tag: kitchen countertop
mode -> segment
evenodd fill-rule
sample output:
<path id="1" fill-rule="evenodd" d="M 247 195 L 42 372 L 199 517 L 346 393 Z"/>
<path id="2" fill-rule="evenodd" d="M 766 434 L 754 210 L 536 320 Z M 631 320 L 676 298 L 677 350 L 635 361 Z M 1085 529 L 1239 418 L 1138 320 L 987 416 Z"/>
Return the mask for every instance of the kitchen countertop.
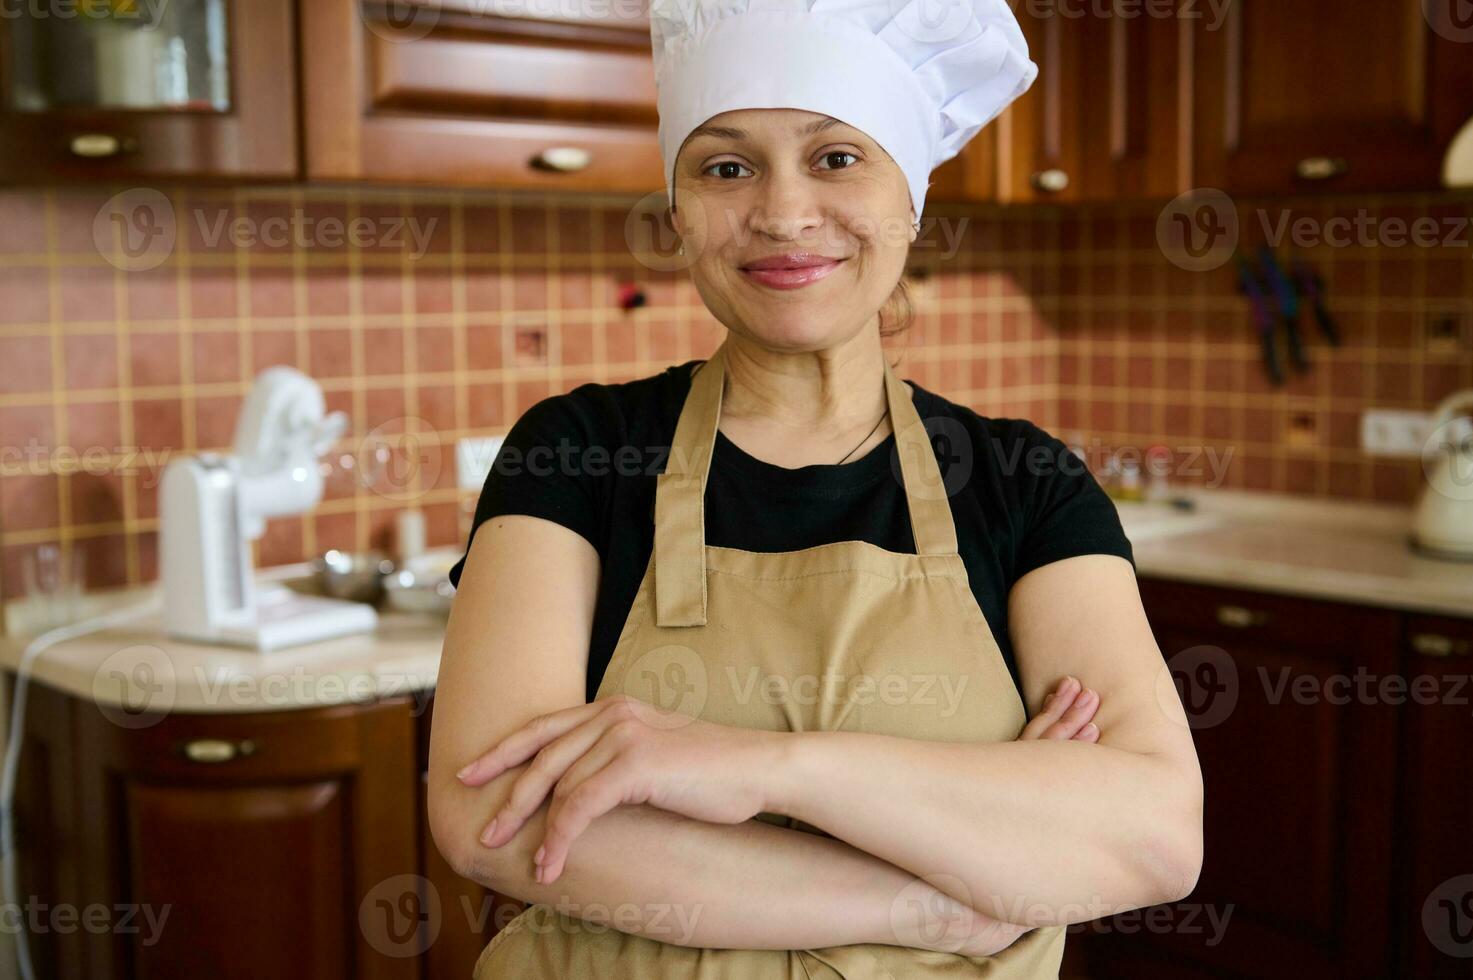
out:
<path id="1" fill-rule="evenodd" d="M 1461 617 L 1473 616 L 1473 564 L 1440 561 L 1414 555 L 1405 543 L 1412 512 L 1404 507 L 1228 490 L 1186 490 L 1181 495 L 1194 503 L 1190 512 L 1159 504 L 1121 502 L 1116 505 L 1135 552 L 1138 575 Z M 160 613 L 53 646 L 31 665 L 34 680 L 108 706 L 184 712 L 222 713 L 308 707 L 353 702 L 432 689 L 436 681 L 445 625 L 444 616 L 384 611 L 374 632 L 265 653 L 172 640 L 159 630 Z M 86 596 L 91 611 L 113 609 L 158 596 L 156 585 L 141 589 Z M 0 637 L 0 666 L 16 670 L 25 644 L 24 637 Z M 309 574 L 302 564 L 266 570 L 260 579 L 273 582 Z M 433 555 L 458 559 L 457 549 L 438 549 Z"/>
<path id="2" fill-rule="evenodd" d="M 31 677 L 35 681 L 116 709 L 196 713 L 224 713 L 300 708 L 366 701 L 433 689 L 436 682 L 445 629 L 444 615 L 383 610 L 373 631 L 264 653 L 173 639 L 162 632 L 162 611 L 157 608 L 140 618 L 51 646 L 32 662 Z M 157 583 L 143 588 L 89 594 L 83 616 L 114 611 L 160 598 Z M 258 574 L 259 582 L 311 581 L 309 564 L 270 568 Z M 0 637 L 0 666 L 14 672 L 22 657 L 27 637 Z M 436 549 L 428 557 L 457 559 L 460 550 Z"/>
<path id="3" fill-rule="evenodd" d="M 1394 505 L 1326 500 L 1311 497 L 1216 489 L 1181 493 L 1195 505 L 1186 513 L 1162 504 L 1116 502 L 1134 551 L 1138 575 L 1458 617 L 1473 617 L 1473 563 L 1432 559 L 1414 553 L 1406 543 L 1414 514 L 1411 508 Z"/>

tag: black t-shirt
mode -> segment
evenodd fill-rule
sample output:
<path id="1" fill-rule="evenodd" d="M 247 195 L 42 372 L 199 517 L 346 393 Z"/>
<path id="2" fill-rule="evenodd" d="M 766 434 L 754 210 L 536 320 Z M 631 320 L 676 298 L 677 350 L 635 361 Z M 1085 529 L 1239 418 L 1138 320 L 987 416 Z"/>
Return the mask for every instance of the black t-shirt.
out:
<path id="1" fill-rule="evenodd" d="M 510 513 L 542 517 L 578 532 L 598 550 L 602 571 L 588 659 L 587 699 L 595 695 L 652 554 L 654 493 L 698 359 L 645 378 L 618 384 L 588 383 L 534 404 L 509 431 L 481 493 L 470 537 L 486 519 Z M 1025 419 L 987 418 L 916 385 L 912 399 L 931 437 L 951 506 L 959 546 L 971 587 L 1017 684 L 1018 674 L 1007 629 L 1007 597 L 1012 584 L 1034 568 L 1072 556 L 1104 552 L 1135 561 L 1114 505 L 1082 461 L 1059 440 Z M 893 434 L 862 457 L 842 464 L 818 464 L 789 469 L 750 456 L 718 430 L 710 467 L 705 510 L 707 544 L 760 552 L 791 551 L 844 540 L 863 540 L 894 552 L 915 553 Z M 457 587 L 465 557 L 449 573 Z"/>

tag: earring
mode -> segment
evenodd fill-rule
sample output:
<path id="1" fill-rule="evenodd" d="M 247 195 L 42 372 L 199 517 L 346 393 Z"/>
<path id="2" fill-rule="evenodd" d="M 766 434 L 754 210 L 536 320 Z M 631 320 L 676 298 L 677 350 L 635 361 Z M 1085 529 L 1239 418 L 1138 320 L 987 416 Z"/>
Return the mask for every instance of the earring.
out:
<path id="1" fill-rule="evenodd" d="M 677 254 L 683 256 L 685 253 L 685 246 L 683 241 L 677 249 Z"/>

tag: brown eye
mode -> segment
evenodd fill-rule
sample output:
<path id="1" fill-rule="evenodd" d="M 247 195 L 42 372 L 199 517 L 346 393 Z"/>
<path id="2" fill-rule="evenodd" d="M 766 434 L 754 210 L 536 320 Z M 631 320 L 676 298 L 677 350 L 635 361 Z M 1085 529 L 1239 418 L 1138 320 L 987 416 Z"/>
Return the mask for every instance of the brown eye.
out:
<path id="1" fill-rule="evenodd" d="M 722 161 L 710 166 L 703 172 L 709 174 L 713 170 L 720 168 L 727 168 L 717 175 L 723 179 L 728 179 L 736 177 L 741 175 L 732 172 L 733 168 L 736 170 L 742 170 L 746 169 L 740 163 L 733 161 Z"/>
<path id="2" fill-rule="evenodd" d="M 857 161 L 858 159 L 857 155 L 853 153 L 845 151 L 832 151 L 824 155 L 823 159 L 827 161 L 831 161 L 835 158 L 842 158 L 847 157 L 852 158 Z M 825 169 L 848 169 L 852 164 L 846 166 L 830 167 Z"/>

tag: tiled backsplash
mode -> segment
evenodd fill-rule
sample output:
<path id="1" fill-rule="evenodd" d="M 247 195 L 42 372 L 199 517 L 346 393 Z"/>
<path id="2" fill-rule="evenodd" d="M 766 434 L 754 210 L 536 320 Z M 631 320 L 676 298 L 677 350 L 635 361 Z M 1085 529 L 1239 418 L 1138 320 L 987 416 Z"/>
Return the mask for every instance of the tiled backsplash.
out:
<path id="1" fill-rule="evenodd" d="M 241 400 L 259 369 L 289 363 L 321 381 L 330 406 L 352 417 L 322 503 L 309 518 L 276 518 L 256 548 L 260 566 L 300 561 L 330 548 L 392 548 L 393 514 L 409 505 L 425 510 L 431 546 L 461 544 L 461 495 L 455 488 L 453 443 L 463 436 L 501 433 L 534 401 L 583 382 L 632 380 L 713 350 L 723 333 L 683 274 L 651 272 L 628 252 L 625 201 L 351 191 L 177 189 L 115 207 L 116 189 L 0 192 L 0 590 L 9 597 L 21 591 L 20 555 L 49 540 L 84 552 L 90 586 L 139 583 L 157 577 L 157 484 L 169 454 L 228 447 Z M 1359 413 L 1368 406 L 1424 409 L 1473 379 L 1473 234 L 1452 232 L 1473 210 L 1466 197 L 1272 204 L 1270 229 L 1285 212 L 1323 224 L 1333 216 L 1443 220 L 1445 245 L 1396 247 L 1379 240 L 1303 252 L 1322 272 L 1346 345 L 1333 351 L 1311 336 L 1312 373 L 1270 389 L 1232 265 L 1190 272 L 1156 241 L 1159 205 L 1079 209 L 971 209 L 945 212 L 949 238 L 933 232 L 915 249 L 917 321 L 907 337 L 900 373 L 986 414 L 1026 416 L 1087 450 L 1093 466 L 1111 449 L 1165 444 L 1174 450 L 1180 480 L 1321 495 L 1412 501 L 1421 469 L 1415 461 L 1377 461 L 1359 451 Z M 1241 205 L 1243 244 L 1255 244 L 1263 226 L 1254 204 Z M 618 288 L 628 282 L 643 288 L 647 304 L 623 311 Z M 370 464 L 382 446 L 414 451 L 377 473 Z"/>

